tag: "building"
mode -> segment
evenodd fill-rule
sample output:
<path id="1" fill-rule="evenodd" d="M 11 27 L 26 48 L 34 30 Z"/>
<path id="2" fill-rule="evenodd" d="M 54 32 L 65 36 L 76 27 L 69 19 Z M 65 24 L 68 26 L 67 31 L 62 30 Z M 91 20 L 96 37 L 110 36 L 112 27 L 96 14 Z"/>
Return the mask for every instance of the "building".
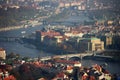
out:
<path id="1" fill-rule="evenodd" d="M 79 41 L 79 45 L 80 51 L 100 51 L 104 50 L 104 42 L 97 38 L 85 38 Z"/>
<path id="2" fill-rule="evenodd" d="M 4 49 L 0 48 L 0 59 L 6 59 L 6 53 Z"/>
<path id="3" fill-rule="evenodd" d="M 51 31 L 49 30 L 47 31 L 36 31 L 36 41 L 39 42 L 44 42 L 47 38 L 47 41 L 54 38 L 54 40 L 55 38 L 58 43 L 62 41 L 59 40 L 63 37 L 59 32 L 52 31 L 51 29 Z"/>
<path id="4" fill-rule="evenodd" d="M 100 37 L 103 42 L 104 40 L 104 47 L 107 48 L 113 44 L 113 37 L 111 36 L 102 36 Z"/>
<path id="5" fill-rule="evenodd" d="M 84 34 L 82 32 L 76 31 L 72 31 L 68 32 L 65 32 L 64 35 L 70 37 L 83 37 Z"/>

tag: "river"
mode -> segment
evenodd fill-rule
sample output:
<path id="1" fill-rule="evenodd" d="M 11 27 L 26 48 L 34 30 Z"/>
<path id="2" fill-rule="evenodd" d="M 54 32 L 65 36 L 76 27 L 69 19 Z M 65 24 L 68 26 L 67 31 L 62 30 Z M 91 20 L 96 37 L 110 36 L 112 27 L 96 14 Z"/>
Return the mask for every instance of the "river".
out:
<path id="1" fill-rule="evenodd" d="M 35 48 L 30 48 L 25 46 L 25 45 L 18 42 L 10 42 L 0 41 L 0 48 L 4 48 L 5 49 L 7 54 L 11 53 L 12 52 L 19 54 L 22 56 L 28 56 L 33 58 L 41 56 L 40 57 L 44 56 L 42 57 L 46 56 L 50 56 L 55 55 L 51 53 L 47 53 L 43 51 L 38 50 Z M 14 30 L 4 31 L 0 32 L 0 36 L 13 37 L 22 37 L 24 35 L 29 35 L 37 30 L 39 30 L 44 27 L 42 24 L 41 26 L 31 27 L 18 29 Z M 100 65 L 105 63 L 109 64 L 105 67 L 112 73 L 115 73 L 120 74 L 120 69 L 119 71 L 120 65 L 120 64 L 116 63 L 101 61 L 87 60 L 83 60 L 82 63 L 84 66 L 89 66 L 95 64 L 100 64 Z M 26 33 L 20 33 L 24 31 Z"/>
<path id="2" fill-rule="evenodd" d="M 43 51 L 40 51 L 36 49 L 29 48 L 24 46 L 24 44 L 21 44 L 17 42 L 4 42 L 0 41 L 0 48 L 4 48 L 5 49 L 7 54 L 11 53 L 12 52 L 19 54 L 22 56 L 28 56 L 32 57 L 43 56 L 47 56 L 45 55 L 49 56 L 54 54 L 47 53 Z M 39 26 L 31 27 L 16 29 L 14 30 L 4 31 L 0 31 L 0 37 L 3 37 L 1 36 L 6 37 L 20 37 L 27 36 L 31 34 L 37 30 L 39 30 L 43 28 L 45 26 L 43 25 Z M 87 20 L 89 19 L 85 17 L 83 21 L 83 15 L 81 16 L 77 17 L 79 16 L 70 16 L 69 18 L 65 19 L 65 22 L 63 22 L 63 25 L 70 25 L 72 21 L 74 21 L 78 23 L 78 22 L 81 23 L 85 20 Z M 82 16 L 82 20 L 81 18 Z"/>
<path id="3" fill-rule="evenodd" d="M 5 49 L 7 54 L 11 53 L 12 52 L 19 54 L 22 56 L 36 57 L 41 56 L 48 56 L 52 55 L 52 54 L 37 50 L 38 49 L 33 48 L 29 48 L 27 47 L 23 44 L 16 42 L 10 42 L 0 41 L 0 48 L 1 48 Z M 18 29 L 14 30 L 4 31 L 0 32 L 0 37 L 4 36 L 5 37 L 21 37 L 29 35 L 37 30 L 39 30 L 44 26 L 37 26 L 35 27 L 31 27 Z M 21 33 L 24 31 L 26 33 Z"/>
<path id="4" fill-rule="evenodd" d="M 8 54 L 12 52 L 19 54 L 24 57 L 24 56 L 28 56 L 33 58 L 38 57 L 51 56 L 55 54 L 45 52 L 43 51 L 37 50 L 36 48 L 32 48 L 25 46 L 24 42 L 23 44 L 18 42 L 12 42 L 14 41 L 10 42 L 0 41 L 0 48 L 4 48 L 6 50 L 6 54 Z M 39 30 L 44 27 L 42 24 L 41 26 L 31 27 L 26 28 L 22 28 L 14 30 L 4 31 L 0 32 L 0 37 L 4 36 L 5 37 L 21 37 L 29 35 L 37 30 Z M 107 63 L 107 66 L 105 68 L 109 71 L 114 74 L 115 73 L 120 74 L 120 63 L 107 62 L 103 61 L 87 60 L 82 60 L 82 64 L 83 66 L 90 67 L 92 65 L 97 64 L 101 65 L 102 64 Z M 88 21 L 92 19 L 88 19 L 90 18 L 84 16 L 85 13 L 81 13 L 83 14 L 75 16 L 70 15 L 68 18 L 61 22 L 65 23 L 64 24 L 68 25 L 79 24 L 85 22 L 83 21 Z M 61 19 L 63 20 L 63 18 Z"/>

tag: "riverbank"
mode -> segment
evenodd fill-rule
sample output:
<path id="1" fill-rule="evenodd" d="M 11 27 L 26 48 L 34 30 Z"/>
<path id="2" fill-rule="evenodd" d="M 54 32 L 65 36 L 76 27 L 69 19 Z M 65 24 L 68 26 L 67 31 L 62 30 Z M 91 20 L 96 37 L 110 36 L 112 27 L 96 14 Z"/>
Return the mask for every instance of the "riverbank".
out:
<path id="1" fill-rule="evenodd" d="M 42 25 L 42 23 L 38 22 L 40 23 L 33 23 L 30 25 L 24 25 L 24 24 L 16 26 L 11 26 L 3 28 L 0 28 L 0 32 L 5 31 L 14 30 L 18 29 L 23 28 L 33 27 Z"/>
<path id="2" fill-rule="evenodd" d="M 22 25 L 18 25 L 20 26 L 13 26 L 2 28 L 0 28 L 0 32 L 3 31 L 15 30 L 16 29 L 24 28 L 24 26 Z"/>

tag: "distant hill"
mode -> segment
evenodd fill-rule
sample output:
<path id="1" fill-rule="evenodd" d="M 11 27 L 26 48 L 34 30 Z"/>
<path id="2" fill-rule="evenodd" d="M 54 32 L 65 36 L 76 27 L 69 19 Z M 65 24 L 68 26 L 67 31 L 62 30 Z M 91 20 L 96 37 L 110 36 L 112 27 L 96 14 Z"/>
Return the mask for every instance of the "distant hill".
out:
<path id="1" fill-rule="evenodd" d="M 33 8 L 25 7 L 21 7 L 17 9 L 15 8 L 11 8 L 7 7 L 9 8 L 0 8 L 0 29 L 1 27 L 5 27 L 19 25 L 20 21 L 24 20 L 28 20 L 34 17 L 34 16 L 37 12 L 37 10 Z"/>

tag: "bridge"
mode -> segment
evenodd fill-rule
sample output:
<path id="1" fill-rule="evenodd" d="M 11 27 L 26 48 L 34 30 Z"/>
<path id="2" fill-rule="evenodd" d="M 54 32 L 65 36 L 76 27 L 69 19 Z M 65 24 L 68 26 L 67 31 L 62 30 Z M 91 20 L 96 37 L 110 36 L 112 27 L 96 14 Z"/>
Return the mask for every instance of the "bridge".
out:
<path id="1" fill-rule="evenodd" d="M 70 54 L 62 55 L 50 56 L 42 57 L 41 60 L 44 60 L 42 61 L 47 60 L 54 58 L 64 58 L 69 59 L 73 57 L 76 57 L 81 58 L 85 56 L 90 56 L 94 54 L 91 53 L 80 53 L 76 54 Z"/>
<path id="2" fill-rule="evenodd" d="M 47 60 L 58 58 L 63 58 L 69 60 L 73 59 L 82 60 L 82 58 L 88 57 L 88 60 L 90 58 L 91 59 L 100 60 L 113 61 L 114 61 L 113 57 L 111 56 L 97 55 L 99 54 L 95 55 L 93 54 L 95 53 L 80 53 L 76 54 L 70 54 L 62 55 L 50 56 L 42 57 L 41 59 L 42 61 Z M 93 55 L 93 56 L 92 57 L 92 55 Z"/>

